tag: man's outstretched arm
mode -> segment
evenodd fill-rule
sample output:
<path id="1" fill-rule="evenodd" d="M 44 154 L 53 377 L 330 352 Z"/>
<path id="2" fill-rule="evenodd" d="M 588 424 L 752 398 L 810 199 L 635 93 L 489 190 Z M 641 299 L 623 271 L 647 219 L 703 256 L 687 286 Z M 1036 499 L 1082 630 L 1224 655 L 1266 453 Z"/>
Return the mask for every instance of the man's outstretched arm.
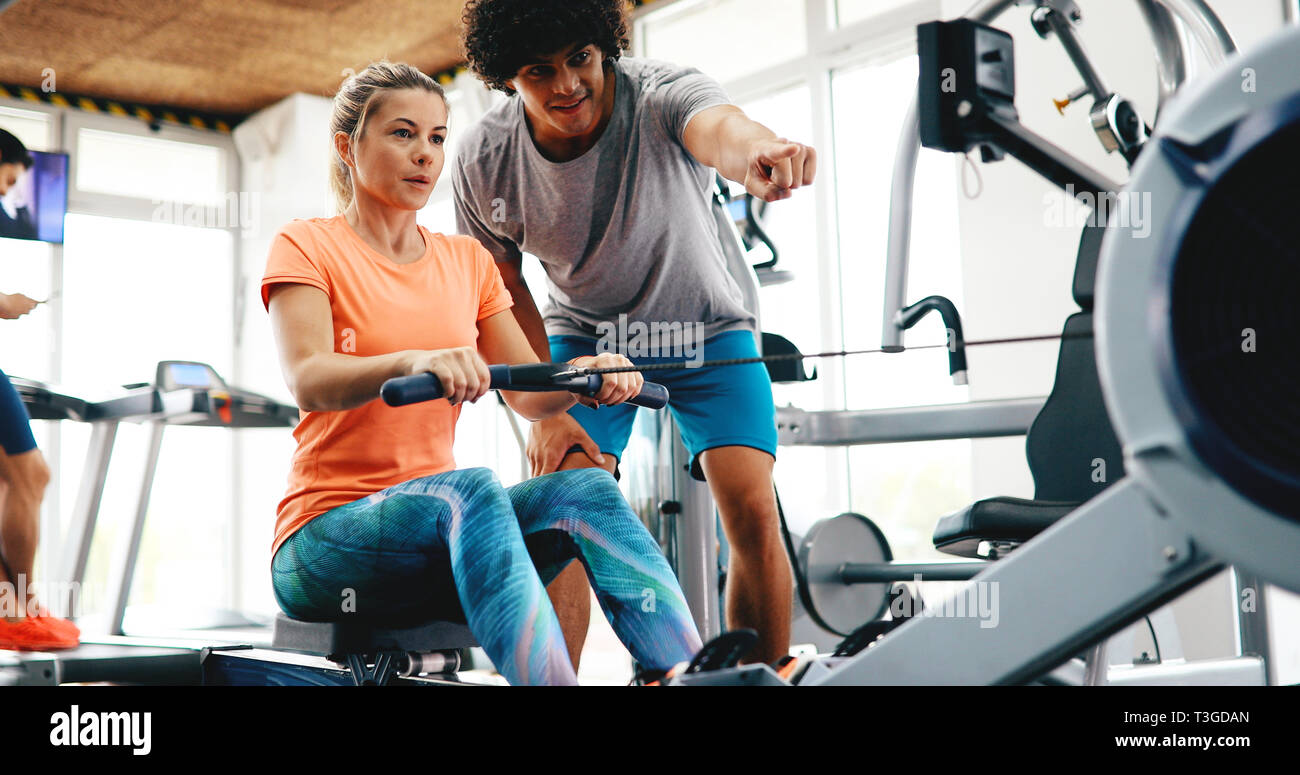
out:
<path id="1" fill-rule="evenodd" d="M 813 183 L 816 171 L 816 152 L 812 147 L 781 138 L 764 126 L 748 118 L 741 109 L 733 105 L 719 105 L 702 111 L 690 120 L 682 136 L 688 152 L 700 163 L 715 169 L 726 178 L 743 184 L 748 192 L 768 202 L 791 197 L 793 189 Z"/>

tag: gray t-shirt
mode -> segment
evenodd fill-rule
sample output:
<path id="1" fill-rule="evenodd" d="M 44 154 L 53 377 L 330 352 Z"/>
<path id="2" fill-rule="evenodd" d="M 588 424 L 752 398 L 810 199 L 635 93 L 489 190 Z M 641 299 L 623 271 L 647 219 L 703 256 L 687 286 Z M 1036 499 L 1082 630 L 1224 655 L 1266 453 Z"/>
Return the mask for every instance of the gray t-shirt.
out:
<path id="1" fill-rule="evenodd" d="M 548 333 L 599 338 L 626 315 L 625 324 L 679 323 L 687 338 L 698 341 L 728 330 L 754 330 L 754 317 L 743 307 L 741 291 L 727 271 L 709 198 L 713 171 L 697 162 L 686 150 L 682 138 L 689 120 L 706 108 L 729 103 L 719 84 L 698 71 L 652 60 L 622 58 L 614 64 L 617 81 L 614 111 L 601 138 L 584 155 L 559 164 L 543 158 L 529 135 L 521 99 L 517 95 L 491 109 L 463 138 L 452 175 L 459 231 L 479 239 L 499 262 L 519 262 L 522 251 L 539 257 L 546 271 L 550 299 L 543 313 Z"/>

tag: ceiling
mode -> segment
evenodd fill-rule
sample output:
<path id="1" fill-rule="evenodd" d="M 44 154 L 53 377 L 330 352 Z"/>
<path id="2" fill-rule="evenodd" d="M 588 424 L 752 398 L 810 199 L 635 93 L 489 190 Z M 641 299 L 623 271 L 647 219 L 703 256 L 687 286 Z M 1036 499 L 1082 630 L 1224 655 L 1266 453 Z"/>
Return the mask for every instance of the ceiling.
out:
<path id="1" fill-rule="evenodd" d="M 342 81 L 344 68 L 359 69 L 374 58 L 405 61 L 432 75 L 463 62 L 459 41 L 462 0 L 102 0 L 16 0 L 0 13 L 0 83 L 41 88 L 46 68 L 53 68 L 56 92 L 233 116 L 250 114 L 296 91 L 331 96 Z"/>

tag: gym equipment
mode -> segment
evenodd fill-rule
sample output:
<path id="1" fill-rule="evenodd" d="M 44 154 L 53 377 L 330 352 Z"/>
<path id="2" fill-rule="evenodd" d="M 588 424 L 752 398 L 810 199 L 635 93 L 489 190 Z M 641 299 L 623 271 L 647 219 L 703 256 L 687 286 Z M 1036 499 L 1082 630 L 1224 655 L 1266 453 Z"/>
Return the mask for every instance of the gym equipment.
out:
<path id="1" fill-rule="evenodd" d="M 763 287 L 787 283 L 794 279 L 794 272 L 776 268 L 780 258 L 780 253 L 774 241 L 770 238 L 762 224 L 762 219 L 769 204 L 748 193 L 735 197 L 731 196 L 730 185 L 719 173 L 715 178 L 715 196 L 731 217 L 739 236 L 743 250 L 747 252 L 753 250 L 760 244 L 770 252 L 770 259 L 752 265 L 758 284 Z"/>
<path id="2" fill-rule="evenodd" d="M 244 646 L 204 648 L 201 659 L 204 685 L 390 685 L 402 683 L 440 684 L 473 682 L 460 675 L 462 651 L 477 645 L 465 622 L 436 619 L 397 622 L 346 617 L 333 621 L 307 622 L 279 614 L 275 618 L 270 650 Z M 568 364 L 489 365 L 492 389 L 537 392 L 570 391 L 590 396 L 598 393 L 603 379 L 598 375 L 576 375 Z M 392 407 L 442 398 L 442 386 L 435 375 L 427 373 L 386 380 L 379 394 Z M 647 381 L 633 403 L 655 409 L 664 407 L 670 398 L 666 387 Z"/>
<path id="3" fill-rule="evenodd" d="M 94 682 L 171 685 L 197 684 L 199 680 L 199 652 L 193 649 L 145 645 L 123 639 L 83 633 L 82 645 L 74 649 L 52 652 L 0 652 L 0 684 L 31 685 L 56 685 L 61 683 Z M 133 411 L 148 413 L 153 405 L 151 396 L 137 389 L 105 402 L 93 402 L 40 382 L 19 378 L 11 378 L 32 420 L 89 422 L 93 424 L 92 439 L 75 513 L 93 523 L 103 489 L 113 440 L 118 423 Z M 83 532 L 85 547 L 73 546 L 68 554 L 83 572 L 89 549 L 89 533 Z M 54 582 L 68 581 L 51 572 L 49 579 Z"/>
<path id="4" fill-rule="evenodd" d="M 456 676 L 462 665 L 461 650 L 477 645 L 465 623 L 438 620 L 410 623 L 383 623 L 352 619 L 333 622 L 303 622 L 278 613 L 273 627 L 272 650 L 241 646 L 204 648 L 201 657 L 203 685 L 428 685 L 468 682 Z"/>
<path id="5" fill-rule="evenodd" d="M 517 365 L 488 365 L 492 390 L 532 392 L 552 392 L 569 391 L 590 397 L 596 395 L 601 388 L 602 378 L 597 374 L 578 369 L 568 364 L 538 363 Z M 432 372 L 389 379 L 381 386 L 381 398 L 391 406 L 400 406 L 441 398 L 443 394 L 441 383 Z M 628 403 L 653 409 L 660 409 L 667 405 L 669 398 L 668 390 L 658 383 L 644 382 L 638 395 L 628 400 Z"/>
<path id="6" fill-rule="evenodd" d="M 1021 683 L 1037 679 L 1107 637 L 1232 563 L 1269 582 L 1300 591 L 1300 521 L 1294 505 L 1300 484 L 1300 463 L 1290 446 L 1296 416 L 1278 382 L 1295 378 L 1295 368 L 1285 348 L 1260 349 L 1252 335 L 1285 336 L 1295 328 L 1293 306 L 1286 301 L 1296 223 L 1282 203 L 1270 200 L 1294 162 L 1300 130 L 1300 93 L 1288 75 L 1300 67 L 1300 30 L 1286 29 L 1171 101 L 1126 191 L 1152 193 L 1154 235 L 1146 239 L 1137 225 L 1111 222 L 1103 239 L 1097 278 L 1097 365 L 1106 405 L 1123 451 L 1127 475 L 976 576 L 969 588 L 997 589 L 1001 600 L 998 625 L 984 628 L 976 617 L 917 616 L 860 654 L 837 663 L 810 666 L 800 685 Z M 1218 661 L 1220 678 L 1260 679 L 1266 667 L 1257 655 Z M 1192 665 L 1165 680 L 1207 682 Z M 1257 72 L 1256 91 L 1242 91 L 1241 70 Z"/>
<path id="7" fill-rule="evenodd" d="M 257 394 L 230 387 L 208 364 L 186 361 L 162 361 L 157 365 L 154 382 L 127 385 L 125 394 L 86 406 L 85 420 L 93 424 L 92 438 L 69 533 L 62 541 L 65 553 L 63 569 L 57 580 L 80 587 L 84 578 L 118 426 L 123 422 L 140 422 L 150 425 L 150 437 L 134 518 L 110 576 L 110 594 L 106 632 L 110 635 L 121 635 L 165 427 L 179 425 L 232 428 L 293 427 L 298 421 L 298 409 Z"/>
<path id="8" fill-rule="evenodd" d="M 949 128 L 965 124 L 982 127 L 989 139 L 999 139 L 1002 148 L 1015 148 L 1038 161 L 1036 170 L 1062 185 L 1080 174 L 1095 185 L 1074 187 L 1079 194 L 1105 186 L 1104 178 L 1011 121 L 1006 106 L 1007 97 L 1014 95 L 1014 71 L 990 61 L 982 67 L 954 69 L 967 99 L 945 99 L 946 93 L 924 95 L 933 108 L 948 108 L 932 114 L 934 120 Z M 1131 165 L 1142 146 L 1146 127 L 1126 100 L 1112 99 L 1072 31 L 1083 18 L 1076 4 L 1068 0 L 980 0 L 965 16 L 971 22 L 990 24 L 1012 5 L 1034 5 L 1033 22 L 1040 36 L 1054 32 L 1087 85 L 1067 99 L 1066 103 L 1090 94 L 1094 99 L 1094 126 L 1106 147 L 1108 134 L 1130 146 L 1124 155 Z M 904 352 L 905 317 L 914 184 L 921 137 L 919 103 L 923 96 L 919 93 L 904 118 L 893 171 L 881 347 L 892 352 Z M 1187 67 L 1180 26 L 1187 30 L 1213 65 L 1220 64 L 1237 49 L 1225 26 L 1203 0 L 1135 0 L 1154 39 L 1161 106 L 1182 85 Z M 1005 38 L 990 32 L 967 45 L 983 45 L 982 53 L 997 57 Z M 983 147 L 986 160 L 998 157 L 998 145 L 975 142 Z M 932 46 L 944 41 L 918 34 L 918 43 Z M 943 68 L 922 73 L 935 83 Z"/>

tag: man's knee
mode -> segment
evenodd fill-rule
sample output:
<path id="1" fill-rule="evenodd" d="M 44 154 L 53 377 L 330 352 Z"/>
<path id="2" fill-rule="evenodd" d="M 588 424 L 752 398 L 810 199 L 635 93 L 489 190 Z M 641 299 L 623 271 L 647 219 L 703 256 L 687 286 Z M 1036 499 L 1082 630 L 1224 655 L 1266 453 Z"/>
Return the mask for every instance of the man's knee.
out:
<path id="1" fill-rule="evenodd" d="M 779 531 L 774 491 L 758 482 L 751 487 L 729 493 L 718 501 L 727 538 L 733 549 L 742 553 L 763 550 L 779 543 Z"/>

